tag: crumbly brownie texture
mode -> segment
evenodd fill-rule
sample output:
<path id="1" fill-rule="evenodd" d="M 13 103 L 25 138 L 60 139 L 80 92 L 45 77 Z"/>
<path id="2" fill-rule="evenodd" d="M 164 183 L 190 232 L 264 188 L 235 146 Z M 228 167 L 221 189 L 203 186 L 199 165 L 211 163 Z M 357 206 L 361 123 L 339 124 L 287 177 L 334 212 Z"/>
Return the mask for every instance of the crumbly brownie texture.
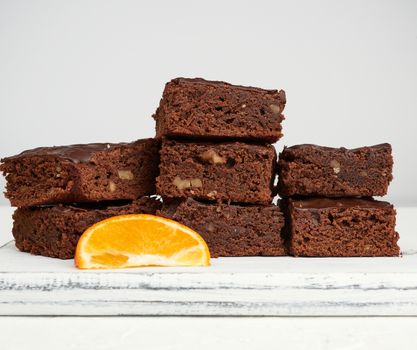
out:
<path id="1" fill-rule="evenodd" d="M 158 214 L 175 220 L 193 229 L 201 235 L 208 245 L 212 257 L 241 256 L 278 256 L 285 255 L 284 242 L 281 236 L 281 230 L 284 225 L 283 215 L 277 205 L 259 206 L 248 206 L 217 204 L 209 204 L 198 202 L 192 199 L 188 199 L 178 203 L 164 204 L 163 208 Z"/>
<path id="2" fill-rule="evenodd" d="M 161 203 L 155 199 L 146 197 L 142 197 L 136 201 L 126 204 L 115 205 L 113 201 L 108 207 L 103 203 L 98 204 L 45 206 L 41 207 L 23 208 L 18 208 L 13 215 L 14 222 L 13 229 L 13 233 L 16 245 L 19 250 L 33 254 L 64 259 L 69 259 L 74 257 L 75 249 L 80 235 L 89 227 L 95 223 L 115 215 L 143 213 L 148 214 L 155 214 L 158 209 L 160 209 Z"/>
<path id="3" fill-rule="evenodd" d="M 390 144 L 383 144 L 353 149 L 339 148 L 332 148 L 306 144 L 285 148 L 279 157 L 278 168 L 279 177 L 278 192 L 281 197 L 297 195 L 308 196 L 340 197 L 361 196 L 384 196 L 387 192 L 388 186 L 392 178 L 392 171 L 393 161 Z"/>
<path id="4" fill-rule="evenodd" d="M 397 243 L 399 236 L 395 229 L 396 213 L 394 208 L 390 203 L 368 199 L 357 199 L 353 198 L 333 199 L 315 198 L 317 199 L 296 200 L 288 199 L 281 201 L 281 205 L 287 217 L 289 250 L 291 255 L 298 256 L 325 257 L 398 256 L 400 252 Z"/>
<path id="5" fill-rule="evenodd" d="M 281 123 L 284 118 L 282 112 L 287 101 L 284 90 L 266 90 L 258 88 L 238 86 L 218 81 L 209 81 L 199 78 L 194 79 L 178 78 L 167 83 L 159 107 L 154 116 L 156 123 L 156 131 L 157 137 L 169 136 L 178 137 L 193 137 L 247 139 L 255 139 L 272 143 L 276 141 L 282 136 L 281 129 Z"/>
<path id="6" fill-rule="evenodd" d="M 217 201 L 221 200 L 239 203 L 246 203 L 267 204 L 271 203 L 273 183 L 275 176 L 276 153 L 274 147 L 270 145 L 258 145 L 235 142 L 219 143 L 208 143 L 180 142 L 169 140 L 164 140 L 161 149 L 160 175 L 157 179 L 157 193 L 166 198 L 182 198 L 191 197 L 195 199 Z"/>
<path id="7" fill-rule="evenodd" d="M 21 207 L 61 203 L 115 200 L 133 200 L 145 195 L 155 194 L 155 179 L 158 173 L 159 157 L 159 142 L 153 139 L 145 139 L 131 143 L 111 144 L 105 143 L 38 148 L 24 152 L 16 156 L 3 159 L 0 169 L 6 175 L 7 185 L 5 194 L 13 206 Z"/>

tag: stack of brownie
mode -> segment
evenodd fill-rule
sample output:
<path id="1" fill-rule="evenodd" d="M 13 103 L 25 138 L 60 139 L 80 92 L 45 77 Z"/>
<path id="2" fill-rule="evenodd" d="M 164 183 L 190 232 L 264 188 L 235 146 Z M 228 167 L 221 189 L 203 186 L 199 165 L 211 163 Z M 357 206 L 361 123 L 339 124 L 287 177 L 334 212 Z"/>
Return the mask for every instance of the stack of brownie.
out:
<path id="1" fill-rule="evenodd" d="M 148 196 L 155 194 L 155 179 L 158 173 L 159 157 L 159 143 L 153 139 L 144 139 L 132 143 L 110 144 L 94 144 L 39 148 L 24 152 L 16 156 L 3 159 L 0 169 L 6 175 L 7 185 L 6 196 L 13 206 L 18 207 L 14 214 L 13 233 L 18 250 L 34 254 L 65 259 L 72 258 L 80 235 L 92 224 L 114 215 L 141 213 L 155 214 L 160 207 L 160 201 Z"/>
<path id="2" fill-rule="evenodd" d="M 227 256 L 277 256 L 289 254 L 296 256 L 399 256 L 398 235 L 395 231 L 395 210 L 392 205 L 372 198 L 385 195 L 392 177 L 393 162 L 390 144 L 348 150 L 308 145 L 285 147 L 278 160 L 273 143 L 282 138 L 281 125 L 286 99 L 284 91 L 268 90 L 200 79 L 177 78 L 167 83 L 154 118 L 156 122 L 156 138 L 117 144 L 94 144 L 39 148 L 3 159 L 0 168 L 7 178 L 6 196 L 17 209 L 14 214 L 13 234 L 19 250 L 52 257 L 72 258 L 80 235 L 91 225 L 110 216 L 135 213 L 155 214 L 174 219 L 196 230 L 207 242 L 212 257 Z M 277 191 L 282 196 L 278 206 L 271 202 Z M 150 196 L 159 194 L 164 202 Z M 280 177 L 277 186 L 275 182 L 277 171 Z"/>
<path id="3" fill-rule="evenodd" d="M 333 148 L 305 144 L 285 148 L 279 157 L 278 167 L 279 171 L 278 193 L 283 198 L 280 202 L 286 217 L 286 234 L 290 254 L 296 256 L 399 256 L 399 248 L 397 244 L 399 236 L 395 229 L 395 208 L 387 202 L 374 200 L 372 196 L 385 196 L 392 177 L 393 162 L 390 144 L 383 144 L 355 149 Z"/>
<path id="4" fill-rule="evenodd" d="M 196 230 L 207 241 L 212 257 L 264 255 L 274 256 L 285 255 L 284 242 L 281 236 L 281 230 L 284 225 L 284 219 L 279 207 L 272 203 L 276 173 L 276 152 L 272 143 L 281 138 L 281 123 L 284 118 L 282 114 L 286 102 L 285 91 L 269 90 L 231 85 L 227 83 L 193 79 L 178 78 L 167 83 L 158 109 L 155 114 L 157 138 L 162 142 L 160 154 L 160 173 L 156 183 L 157 193 L 162 196 L 164 203 L 159 215 L 174 219 Z"/>

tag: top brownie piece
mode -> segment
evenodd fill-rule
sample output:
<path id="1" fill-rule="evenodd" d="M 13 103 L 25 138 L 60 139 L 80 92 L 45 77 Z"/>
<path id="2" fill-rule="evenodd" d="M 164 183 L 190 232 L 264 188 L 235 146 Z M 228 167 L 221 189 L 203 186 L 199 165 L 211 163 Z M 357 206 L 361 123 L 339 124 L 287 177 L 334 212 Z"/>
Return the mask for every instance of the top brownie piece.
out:
<path id="1" fill-rule="evenodd" d="M 345 197 L 360 196 L 384 196 L 387 192 L 388 186 L 392 178 L 392 170 L 393 162 L 391 146 L 387 143 L 378 145 L 353 149 L 325 147 L 307 144 L 285 147 L 279 156 L 278 169 L 279 178 L 278 187 L 278 192 L 281 197 L 285 197 L 297 195 L 306 196 Z"/>
<path id="2" fill-rule="evenodd" d="M 156 131 L 157 139 L 164 136 L 179 137 L 229 138 L 248 140 L 257 140 L 272 143 L 281 138 L 281 123 L 284 118 L 282 112 L 287 101 L 284 90 L 266 90 L 258 88 L 238 86 L 218 81 L 209 81 L 199 78 L 194 79 L 178 78 L 167 83 L 159 107 L 154 116 L 156 123 Z"/>
<path id="3" fill-rule="evenodd" d="M 13 206 L 22 207 L 60 203 L 83 202 L 92 202 L 112 200 L 133 200 L 145 195 L 155 194 L 155 179 L 158 174 L 159 156 L 159 142 L 153 139 L 145 139 L 130 143 L 111 144 L 104 143 L 51 147 L 44 147 L 26 151 L 18 155 L 2 159 L 0 169 L 6 177 L 7 182 L 5 194 Z"/>

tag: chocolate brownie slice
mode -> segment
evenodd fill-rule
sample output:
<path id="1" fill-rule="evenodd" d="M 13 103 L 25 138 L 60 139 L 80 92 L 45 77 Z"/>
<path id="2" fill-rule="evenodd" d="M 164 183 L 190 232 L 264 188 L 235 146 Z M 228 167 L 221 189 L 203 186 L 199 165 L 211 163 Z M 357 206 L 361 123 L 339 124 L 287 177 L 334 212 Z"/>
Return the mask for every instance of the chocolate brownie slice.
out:
<path id="1" fill-rule="evenodd" d="M 133 202 L 125 202 L 119 203 L 79 204 L 33 207 L 27 208 L 18 208 L 13 215 L 14 222 L 13 227 L 13 234 L 17 248 L 22 251 L 37 255 L 67 259 L 73 258 L 78 240 L 81 234 L 89 227 L 95 223 L 115 215 L 134 214 L 144 213 L 145 214 L 155 214 L 162 204 L 154 198 L 143 197 Z"/>
<path id="2" fill-rule="evenodd" d="M 259 140 L 272 143 L 276 141 L 282 136 L 281 129 L 281 123 L 284 118 L 282 112 L 287 101 L 284 90 L 266 90 L 258 88 L 238 86 L 218 81 L 209 81 L 199 78 L 194 79 L 178 78 L 167 83 L 159 107 L 154 116 L 156 123 L 156 131 L 157 137 L 167 136 L 180 137 L 193 137 L 247 139 Z"/>
<path id="3" fill-rule="evenodd" d="M 157 179 L 157 193 L 166 198 L 182 198 L 189 197 L 206 200 L 221 200 L 242 203 L 270 204 L 272 199 L 272 190 L 275 173 L 276 153 L 274 147 L 270 145 L 259 145 L 236 142 L 217 143 L 201 142 L 179 142 L 171 140 L 164 140 L 161 149 L 160 175 Z"/>
<path id="4" fill-rule="evenodd" d="M 252 205 L 248 206 L 220 204 L 210 204 L 198 202 L 190 198 L 184 201 L 164 204 L 162 210 L 157 214 L 175 220 L 193 229 L 201 235 L 207 243 L 212 257 L 241 256 L 254 256 L 258 255 L 269 256 L 278 256 L 285 255 L 284 242 L 281 236 L 281 230 L 284 225 L 284 218 L 280 209 L 275 205 L 260 206 Z"/>
<path id="5" fill-rule="evenodd" d="M 333 257 L 398 256 L 400 252 L 397 242 L 400 235 L 395 231 L 396 211 L 390 203 L 368 199 L 346 198 L 333 199 L 316 198 L 314 199 L 299 200 L 287 199 L 281 201 L 281 206 L 286 215 L 289 226 L 286 229 L 288 236 L 290 254 L 297 256 Z"/>
<path id="6" fill-rule="evenodd" d="M 279 157 L 278 168 L 279 177 L 278 192 L 282 198 L 295 195 L 312 196 L 339 197 L 364 196 L 382 196 L 386 194 L 392 175 L 393 160 L 390 145 L 385 143 L 378 145 L 353 149 L 324 147 L 315 145 L 298 145 L 290 147 L 285 147 Z"/>
<path id="7" fill-rule="evenodd" d="M 159 143 L 153 139 L 145 139 L 130 143 L 111 144 L 104 143 L 38 148 L 24 152 L 18 155 L 2 159 L 0 169 L 6 175 L 7 185 L 5 194 L 13 206 L 23 207 L 59 203 L 100 201 L 129 199 L 133 200 L 144 195 L 155 194 L 155 179 L 158 173 L 159 157 Z"/>

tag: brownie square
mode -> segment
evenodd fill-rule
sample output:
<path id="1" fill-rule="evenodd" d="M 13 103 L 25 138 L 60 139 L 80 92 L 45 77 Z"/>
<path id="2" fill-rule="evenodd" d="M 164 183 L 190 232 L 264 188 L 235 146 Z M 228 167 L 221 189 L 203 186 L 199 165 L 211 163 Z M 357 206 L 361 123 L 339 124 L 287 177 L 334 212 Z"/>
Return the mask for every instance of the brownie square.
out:
<path id="1" fill-rule="evenodd" d="M 281 123 L 284 118 L 282 112 L 287 101 L 284 90 L 266 90 L 258 88 L 233 85 L 218 81 L 209 81 L 199 78 L 194 79 L 178 78 L 167 83 L 159 107 L 154 115 L 156 122 L 156 134 L 158 138 L 165 136 L 183 137 L 227 138 L 253 140 L 258 140 L 272 143 L 281 138 Z"/>
<path id="2" fill-rule="evenodd" d="M 160 201 L 153 198 L 143 197 L 133 202 L 117 202 L 93 204 L 79 204 L 18 208 L 13 215 L 14 222 L 13 227 L 13 234 L 17 248 L 24 252 L 28 252 L 32 254 L 65 259 L 69 259 L 74 257 L 75 249 L 80 236 L 90 226 L 100 221 L 115 215 L 134 214 L 155 214 L 161 205 Z"/>
<path id="3" fill-rule="evenodd" d="M 281 236 L 281 231 L 284 225 L 284 218 L 280 209 L 275 205 L 260 206 L 256 205 L 235 205 L 202 203 L 189 198 L 185 201 L 168 204 L 164 204 L 162 210 L 157 214 L 175 220 L 193 229 L 201 235 L 207 243 L 212 257 L 245 256 L 277 256 L 286 255 L 283 240 Z"/>
<path id="4" fill-rule="evenodd" d="M 275 174 L 276 153 L 274 147 L 270 145 L 259 145 L 236 142 L 217 143 L 201 142 L 181 142 L 170 140 L 163 140 L 160 155 L 161 159 L 160 172 L 156 185 L 158 194 L 165 198 L 182 198 L 191 197 L 196 199 L 214 201 L 220 200 L 243 203 L 270 204 L 273 196 L 272 191 Z"/>
<path id="5" fill-rule="evenodd" d="M 281 197 L 298 195 L 307 196 L 341 197 L 362 196 L 384 196 L 387 192 L 388 186 L 392 178 L 393 157 L 390 143 L 353 149 L 324 147 L 315 145 L 298 145 L 286 148 L 279 154 L 278 169 L 279 178 L 278 187 L 278 192 Z"/>
<path id="6" fill-rule="evenodd" d="M 5 194 L 13 206 L 22 207 L 60 203 L 81 202 L 92 202 L 112 200 L 133 200 L 145 195 L 155 194 L 155 179 L 158 173 L 159 157 L 159 143 L 153 139 L 145 139 L 130 143 L 111 144 L 104 143 L 38 148 L 27 151 L 15 156 L 2 159 L 0 169 L 6 177 L 7 183 Z"/>
<path id="7" fill-rule="evenodd" d="M 290 255 L 299 256 L 322 257 L 355 257 L 378 256 L 398 256 L 400 252 L 397 242 L 400 235 L 395 231 L 396 211 L 390 203 L 368 199 L 346 198 L 333 199 L 320 198 L 300 200 L 287 199 L 281 201 L 281 206 L 286 215 L 288 225 L 286 229 L 288 237 Z"/>

